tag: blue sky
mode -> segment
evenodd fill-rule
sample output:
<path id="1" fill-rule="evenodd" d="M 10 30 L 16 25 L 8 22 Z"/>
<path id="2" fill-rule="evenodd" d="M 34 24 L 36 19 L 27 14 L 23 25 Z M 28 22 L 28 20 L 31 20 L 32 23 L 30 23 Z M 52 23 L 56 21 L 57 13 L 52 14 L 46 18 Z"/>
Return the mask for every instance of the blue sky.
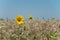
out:
<path id="1" fill-rule="evenodd" d="M 35 18 L 39 17 L 40 18 L 44 16 L 46 20 L 47 19 L 52 17 L 56 17 L 56 19 L 60 19 L 60 0 L 0 0 L 0 18 L 4 18 L 8 17 L 14 19 L 16 17 L 14 16 L 20 15 L 25 16 L 23 17 L 28 18 L 31 13 Z"/>

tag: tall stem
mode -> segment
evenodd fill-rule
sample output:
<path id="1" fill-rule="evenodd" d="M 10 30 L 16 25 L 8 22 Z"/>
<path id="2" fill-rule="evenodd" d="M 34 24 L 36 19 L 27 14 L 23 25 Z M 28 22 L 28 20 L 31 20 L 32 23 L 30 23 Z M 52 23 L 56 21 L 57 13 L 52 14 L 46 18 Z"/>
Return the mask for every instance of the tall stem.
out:
<path id="1" fill-rule="evenodd" d="M 47 40 L 49 40 L 49 37 L 47 37 Z"/>
<path id="2" fill-rule="evenodd" d="M 2 40 L 2 27 L 1 29 L 1 40 Z"/>
<path id="3" fill-rule="evenodd" d="M 20 40 L 21 40 L 21 35 L 20 37 L 21 31 L 20 29 L 21 25 L 19 25 L 18 31 L 19 35 L 18 33 L 19 39 Z"/>

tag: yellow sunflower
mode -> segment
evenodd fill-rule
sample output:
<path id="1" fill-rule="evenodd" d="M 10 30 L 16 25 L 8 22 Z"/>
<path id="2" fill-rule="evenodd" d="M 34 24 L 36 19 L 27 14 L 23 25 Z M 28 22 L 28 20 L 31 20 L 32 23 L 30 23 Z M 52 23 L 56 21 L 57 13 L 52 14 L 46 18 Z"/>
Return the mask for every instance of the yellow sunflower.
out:
<path id="1" fill-rule="evenodd" d="M 23 24 L 24 22 L 24 17 L 22 16 L 16 16 L 16 20 L 15 18 L 17 24 Z"/>
<path id="2" fill-rule="evenodd" d="M 33 19 L 33 17 L 30 13 L 29 19 Z"/>

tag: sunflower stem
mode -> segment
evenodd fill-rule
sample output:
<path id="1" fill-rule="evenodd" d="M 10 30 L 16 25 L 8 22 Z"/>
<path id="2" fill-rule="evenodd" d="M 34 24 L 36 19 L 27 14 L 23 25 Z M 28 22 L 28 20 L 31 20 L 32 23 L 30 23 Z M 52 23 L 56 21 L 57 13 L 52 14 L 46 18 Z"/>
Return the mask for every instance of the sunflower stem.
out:
<path id="1" fill-rule="evenodd" d="M 19 36 L 18 34 L 19 40 L 21 40 L 21 36 L 22 30 L 20 30 L 21 25 L 20 24 L 18 30 Z"/>
<path id="2" fill-rule="evenodd" d="M 19 34 L 20 33 L 20 29 L 19 31 L 20 28 L 20 26 L 19 24 L 18 32 Z M 19 40 L 20 40 L 20 35 L 18 34 Z"/>
<path id="3" fill-rule="evenodd" d="M 2 36 L 2 27 L 1 30 L 1 40 L 3 39 Z"/>

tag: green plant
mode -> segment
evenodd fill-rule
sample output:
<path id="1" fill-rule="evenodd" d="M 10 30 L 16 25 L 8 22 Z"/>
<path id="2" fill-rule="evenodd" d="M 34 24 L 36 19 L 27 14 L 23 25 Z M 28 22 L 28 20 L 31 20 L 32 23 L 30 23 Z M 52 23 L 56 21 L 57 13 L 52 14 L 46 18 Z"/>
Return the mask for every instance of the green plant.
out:
<path id="1" fill-rule="evenodd" d="M 54 32 L 49 30 L 45 32 L 45 34 L 48 40 L 50 39 L 48 38 L 52 38 L 55 39 L 59 36 L 57 32 Z"/>
<path id="2" fill-rule="evenodd" d="M 36 33 L 34 37 L 34 40 L 41 40 L 41 36 L 40 33 Z"/>
<path id="3" fill-rule="evenodd" d="M 11 32 L 10 39 L 13 40 L 17 40 L 16 34 L 13 32 L 12 34 Z"/>

